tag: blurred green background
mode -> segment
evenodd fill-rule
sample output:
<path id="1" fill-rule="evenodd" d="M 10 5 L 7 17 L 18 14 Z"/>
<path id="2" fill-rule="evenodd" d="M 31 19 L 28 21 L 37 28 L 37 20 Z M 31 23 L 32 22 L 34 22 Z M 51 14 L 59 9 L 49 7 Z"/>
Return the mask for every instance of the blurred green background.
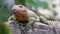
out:
<path id="1" fill-rule="evenodd" d="M 40 7 L 47 9 L 48 9 L 48 2 L 51 2 L 53 0 L 0 0 L 0 22 L 4 22 L 7 21 L 8 18 L 12 12 L 11 9 L 13 5 L 18 4 L 16 5 L 21 4 L 22 4 L 26 6 L 26 7 L 30 9 L 30 7 L 34 6 L 35 8 Z M 36 13 L 38 14 L 37 11 Z"/>

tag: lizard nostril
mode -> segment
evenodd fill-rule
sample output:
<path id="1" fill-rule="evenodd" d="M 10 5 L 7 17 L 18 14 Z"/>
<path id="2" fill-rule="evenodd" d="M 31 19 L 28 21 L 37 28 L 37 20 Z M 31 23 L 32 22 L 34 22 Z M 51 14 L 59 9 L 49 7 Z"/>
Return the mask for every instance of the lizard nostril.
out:
<path id="1" fill-rule="evenodd" d="M 16 11 L 14 8 L 12 11 Z"/>

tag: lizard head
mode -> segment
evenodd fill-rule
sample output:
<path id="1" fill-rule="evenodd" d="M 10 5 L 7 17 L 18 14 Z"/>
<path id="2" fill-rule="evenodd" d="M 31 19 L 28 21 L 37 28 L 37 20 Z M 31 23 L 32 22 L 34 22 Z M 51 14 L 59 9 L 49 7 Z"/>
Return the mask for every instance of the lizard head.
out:
<path id="1" fill-rule="evenodd" d="M 27 20 L 28 16 L 26 9 L 26 7 L 22 5 L 14 5 L 12 8 L 13 15 L 15 19 L 15 20 L 19 21 L 23 21 Z"/>
<path id="2" fill-rule="evenodd" d="M 12 8 L 13 13 L 14 12 L 18 12 L 26 10 L 26 8 L 22 5 L 14 5 Z"/>

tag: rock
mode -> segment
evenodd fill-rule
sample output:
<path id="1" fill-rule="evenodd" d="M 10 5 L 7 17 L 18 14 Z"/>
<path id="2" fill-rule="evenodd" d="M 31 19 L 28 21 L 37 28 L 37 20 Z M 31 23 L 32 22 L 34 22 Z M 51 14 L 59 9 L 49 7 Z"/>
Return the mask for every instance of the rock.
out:
<path id="1" fill-rule="evenodd" d="M 58 28 L 54 28 L 50 26 L 39 22 L 35 22 L 31 28 L 27 31 L 24 32 L 24 27 L 26 27 L 18 24 L 20 23 L 13 21 L 9 21 L 5 23 L 11 27 L 13 31 L 12 30 L 12 34 L 60 34 L 60 29 Z"/>
<path id="2" fill-rule="evenodd" d="M 21 30 L 19 28 L 18 24 L 14 21 L 9 21 L 5 23 L 5 24 L 9 25 L 12 29 L 12 34 L 21 34 Z"/>
<path id="3" fill-rule="evenodd" d="M 45 24 L 38 22 L 34 23 L 33 27 L 34 25 L 33 29 L 30 30 L 33 31 L 30 33 L 32 34 L 54 34 L 53 29 L 53 28 Z M 28 32 L 30 32 L 30 31 L 29 29 Z M 31 34 L 29 33 L 27 33 L 29 34 Z"/>

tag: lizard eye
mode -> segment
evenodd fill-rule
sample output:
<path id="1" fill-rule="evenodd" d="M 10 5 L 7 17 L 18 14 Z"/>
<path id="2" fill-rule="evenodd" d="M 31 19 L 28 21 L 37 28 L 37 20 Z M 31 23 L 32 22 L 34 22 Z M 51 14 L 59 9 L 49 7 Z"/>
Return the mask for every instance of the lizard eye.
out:
<path id="1" fill-rule="evenodd" d="M 22 8 L 22 6 L 18 6 L 21 8 Z"/>

